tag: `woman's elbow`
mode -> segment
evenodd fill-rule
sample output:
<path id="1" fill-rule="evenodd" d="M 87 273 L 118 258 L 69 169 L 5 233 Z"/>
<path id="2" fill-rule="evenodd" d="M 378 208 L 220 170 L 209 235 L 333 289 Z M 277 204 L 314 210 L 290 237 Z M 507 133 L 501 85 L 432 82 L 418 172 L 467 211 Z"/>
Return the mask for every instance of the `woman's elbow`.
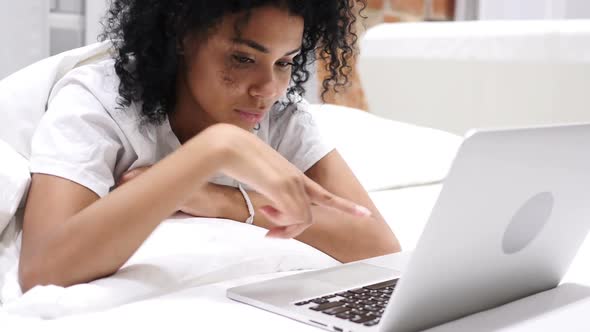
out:
<path id="1" fill-rule="evenodd" d="M 18 269 L 18 280 L 23 294 L 32 288 L 36 286 L 41 284 L 40 276 L 41 274 L 38 268 L 35 267 L 35 265 L 25 261 L 21 258 Z"/>
<path id="2" fill-rule="evenodd" d="M 90 272 L 87 270 L 82 271 L 74 269 L 73 266 L 59 267 L 49 264 L 43 264 L 47 261 L 47 257 L 38 257 L 29 260 L 21 258 L 18 270 L 18 280 L 23 294 L 37 286 L 54 285 L 62 287 L 68 287 L 77 284 L 90 282 L 99 278 L 107 277 L 115 273 L 119 269 L 110 267 L 110 266 L 102 271 L 96 271 Z"/>
<path id="3" fill-rule="evenodd" d="M 401 247 L 398 241 L 394 238 L 393 240 L 389 239 L 390 240 L 383 240 L 379 243 L 375 245 L 374 245 L 372 254 L 370 255 L 373 257 L 381 256 L 400 252 L 401 251 Z"/>
<path id="4" fill-rule="evenodd" d="M 390 254 L 397 253 L 402 251 L 402 248 L 398 240 L 396 238 L 395 241 L 393 243 L 389 243 L 385 248 L 386 254 Z"/>
<path id="5" fill-rule="evenodd" d="M 375 251 L 374 256 L 379 256 L 396 253 L 400 252 L 402 249 L 399 241 L 393 232 L 391 230 L 388 232 L 381 232 L 378 240 L 374 242 L 374 247 Z"/>
<path id="6" fill-rule="evenodd" d="M 60 285 L 62 286 L 59 277 L 49 269 L 49 267 L 43 263 L 47 262 L 47 257 L 38 257 L 32 258 L 21 255 L 18 268 L 18 280 L 23 294 L 37 286 L 42 286 L 52 284 Z"/>

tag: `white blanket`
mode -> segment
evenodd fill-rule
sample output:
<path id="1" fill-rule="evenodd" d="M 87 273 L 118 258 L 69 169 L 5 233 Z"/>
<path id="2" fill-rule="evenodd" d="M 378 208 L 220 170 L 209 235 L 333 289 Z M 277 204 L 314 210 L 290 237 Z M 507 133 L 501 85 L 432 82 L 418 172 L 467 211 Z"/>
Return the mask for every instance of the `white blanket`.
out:
<path id="1" fill-rule="evenodd" d="M 281 240 L 264 238 L 265 229 L 229 220 L 202 218 L 189 218 L 185 217 L 170 219 L 160 225 L 133 256 L 115 275 L 88 283 L 65 288 L 54 286 L 35 287 L 21 297 L 17 279 L 17 263 L 13 254 L 9 270 L 5 275 L 4 283 L 1 288 L 3 299 L 3 311 L 10 313 L 34 317 L 53 318 L 79 313 L 106 309 L 129 303 L 152 298 L 184 289 L 197 287 L 252 275 L 327 267 L 339 264 L 336 260 L 305 244 L 295 240 Z M 11 245 L 10 253 L 18 252 L 13 248 L 19 244 L 16 239 Z"/>
<path id="2" fill-rule="evenodd" d="M 13 217 L 16 211 L 21 204 L 26 193 L 30 182 L 29 165 L 28 161 L 11 147 L 0 139 L 0 170 L 0 234 L 4 230 Z"/>

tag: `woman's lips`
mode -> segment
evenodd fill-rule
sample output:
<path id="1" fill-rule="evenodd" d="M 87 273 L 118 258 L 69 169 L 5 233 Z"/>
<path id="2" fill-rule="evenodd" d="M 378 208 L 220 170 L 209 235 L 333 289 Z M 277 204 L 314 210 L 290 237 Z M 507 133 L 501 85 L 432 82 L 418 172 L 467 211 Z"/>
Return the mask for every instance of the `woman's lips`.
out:
<path id="1" fill-rule="evenodd" d="M 239 110 L 234 110 L 239 114 L 240 118 L 244 121 L 254 125 L 260 122 L 264 115 L 264 113 L 259 113 L 247 111 Z"/>

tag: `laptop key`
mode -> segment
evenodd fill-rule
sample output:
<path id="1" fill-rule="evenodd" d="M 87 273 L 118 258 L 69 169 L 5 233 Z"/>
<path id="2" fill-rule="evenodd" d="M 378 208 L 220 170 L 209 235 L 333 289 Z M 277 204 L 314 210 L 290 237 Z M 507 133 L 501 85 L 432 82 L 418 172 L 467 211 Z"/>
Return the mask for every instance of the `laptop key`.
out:
<path id="1" fill-rule="evenodd" d="M 366 290 L 362 288 L 359 288 L 350 290 L 348 291 L 355 294 L 362 294 L 366 292 Z"/>
<path id="2" fill-rule="evenodd" d="M 364 323 L 368 321 L 376 319 L 377 317 L 373 315 L 358 315 L 348 320 L 355 323 L 360 323 L 358 324 Z"/>
<path id="3" fill-rule="evenodd" d="M 364 323 L 363 325 L 368 326 L 373 326 L 379 323 L 380 319 L 374 319 L 376 320 L 372 320 Z"/>
<path id="4" fill-rule="evenodd" d="M 322 298 L 317 298 L 319 299 L 314 299 L 310 302 L 312 302 L 316 304 L 321 304 L 329 302 L 329 300 Z"/>
<path id="5" fill-rule="evenodd" d="M 333 315 L 341 313 L 349 310 L 349 308 L 342 306 L 338 307 L 335 307 L 322 311 L 324 314 Z"/>
<path id="6" fill-rule="evenodd" d="M 312 302 L 308 300 L 305 301 L 301 301 L 294 304 L 297 306 L 305 305 Z"/>
<path id="7" fill-rule="evenodd" d="M 349 311 L 346 311 L 341 313 L 334 315 L 339 318 L 348 320 L 348 319 L 354 314 Z"/>
<path id="8" fill-rule="evenodd" d="M 338 301 L 334 302 L 327 302 L 314 307 L 310 307 L 309 309 L 316 311 L 322 311 L 330 308 L 342 306 L 345 303 Z"/>

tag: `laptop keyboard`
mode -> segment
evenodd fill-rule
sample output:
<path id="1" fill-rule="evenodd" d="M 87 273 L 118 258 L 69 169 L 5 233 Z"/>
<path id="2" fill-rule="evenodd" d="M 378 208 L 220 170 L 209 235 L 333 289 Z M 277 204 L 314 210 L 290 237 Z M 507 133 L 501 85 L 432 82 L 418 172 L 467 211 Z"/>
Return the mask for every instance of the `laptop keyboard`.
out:
<path id="1" fill-rule="evenodd" d="M 338 318 L 367 326 L 372 326 L 378 324 L 399 279 L 398 278 L 366 286 L 332 294 L 294 303 L 294 305 L 299 306 L 308 305 L 308 309 L 321 312 L 328 315 L 332 315 Z"/>

